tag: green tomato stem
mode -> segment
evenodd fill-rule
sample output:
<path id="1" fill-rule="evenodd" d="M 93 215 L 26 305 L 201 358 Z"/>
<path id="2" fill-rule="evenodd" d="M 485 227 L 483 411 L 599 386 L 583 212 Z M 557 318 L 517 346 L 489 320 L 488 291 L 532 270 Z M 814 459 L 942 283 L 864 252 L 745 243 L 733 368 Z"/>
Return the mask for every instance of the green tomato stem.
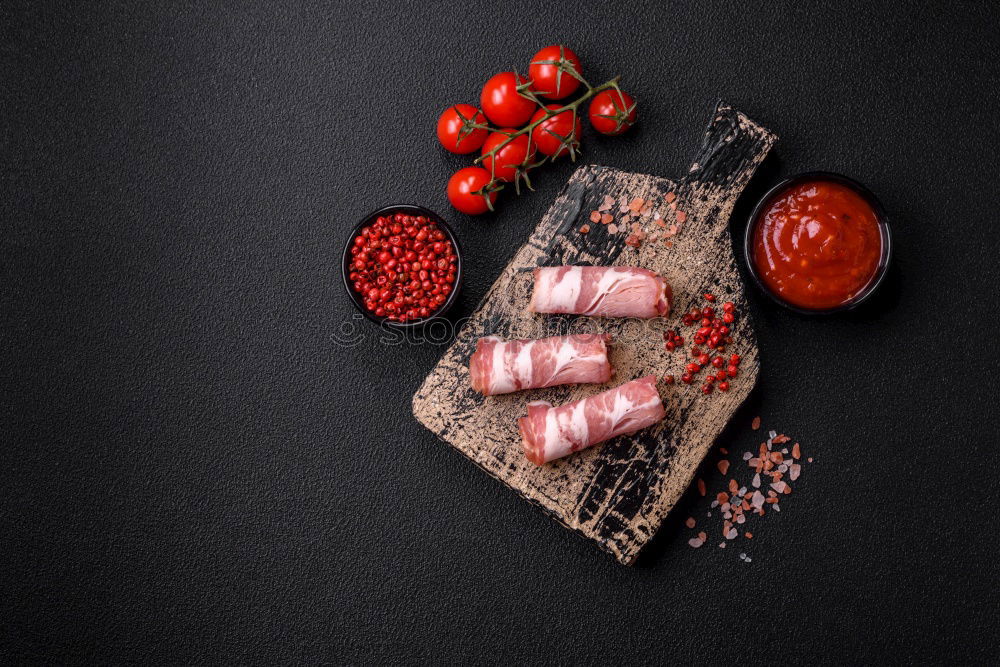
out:
<path id="1" fill-rule="evenodd" d="M 575 112 L 581 103 L 589 99 L 601 91 L 613 88 L 617 89 L 617 85 L 620 77 L 616 77 L 602 84 L 593 87 L 589 86 L 586 92 L 574 101 L 554 110 L 547 109 L 544 105 L 539 106 L 546 112 L 543 117 L 508 135 L 506 139 L 486 153 L 475 159 L 474 163 L 479 164 L 487 157 L 491 157 L 519 136 L 530 132 L 536 127 L 553 116 L 571 110 Z"/>

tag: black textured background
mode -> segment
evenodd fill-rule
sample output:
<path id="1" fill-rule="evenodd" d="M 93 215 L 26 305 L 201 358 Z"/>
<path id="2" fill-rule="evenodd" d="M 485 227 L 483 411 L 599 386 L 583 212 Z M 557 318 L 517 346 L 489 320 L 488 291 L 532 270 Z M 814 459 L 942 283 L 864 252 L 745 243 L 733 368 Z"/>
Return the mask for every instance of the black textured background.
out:
<path id="1" fill-rule="evenodd" d="M 0 7 L 0 378 L 0 657 L 71 662 L 513 661 L 928 662 L 998 659 L 997 417 L 997 103 L 1000 12 L 995 3 L 903 3 L 891 12 L 833 2 L 539 4 L 508 1 L 456 5 L 339 3 L 3 3 Z M 781 141 L 738 207 L 731 226 L 739 233 L 754 197 L 784 175 L 821 167 L 852 175 L 875 189 L 893 215 L 896 254 L 889 282 L 872 308 L 827 320 L 796 317 L 751 294 L 762 351 L 760 387 L 723 439 L 736 452 L 758 441 L 747 426 L 753 414 L 800 439 L 814 457 L 783 510 L 756 525 L 749 566 L 731 549 L 689 549 L 681 522 L 693 508 L 687 498 L 634 569 L 627 569 L 521 500 L 422 429 L 410 416 L 410 397 L 443 348 L 385 347 L 362 321 L 363 343 L 348 349 L 333 340 L 351 310 L 337 271 L 348 227 L 370 209 L 392 202 L 416 202 L 447 214 L 464 242 L 469 275 L 457 312 L 468 315 L 566 180 L 570 164 L 545 169 L 532 196 L 504 200 L 498 216 L 470 220 L 449 210 L 443 184 L 463 161 L 438 149 L 432 127 L 444 104 L 476 100 L 481 83 L 495 71 L 525 64 L 537 48 L 561 40 L 576 49 L 594 81 L 619 73 L 641 105 L 642 126 L 622 139 L 585 138 L 585 161 L 663 175 L 681 175 L 717 97 L 730 102 L 779 134 Z"/>

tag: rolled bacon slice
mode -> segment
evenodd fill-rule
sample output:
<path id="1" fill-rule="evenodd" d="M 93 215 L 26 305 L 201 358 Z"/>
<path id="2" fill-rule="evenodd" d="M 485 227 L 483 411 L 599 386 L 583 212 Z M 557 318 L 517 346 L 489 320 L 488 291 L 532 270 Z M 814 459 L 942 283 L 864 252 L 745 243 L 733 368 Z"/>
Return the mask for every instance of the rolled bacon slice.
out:
<path id="1" fill-rule="evenodd" d="M 577 335 L 558 336 L 534 340 L 511 340 L 506 342 L 495 336 L 480 338 L 469 365 L 472 388 L 485 395 L 503 394 L 521 390 L 575 383 L 603 383 L 609 380 L 613 372 L 607 357 L 607 344 L 611 339 L 610 334 L 581 334 Z"/>
<path id="2" fill-rule="evenodd" d="M 574 266 L 542 267 L 534 269 L 534 288 L 528 311 L 541 313 L 578 314 L 596 316 L 650 318 L 667 315 L 670 309 L 671 291 L 666 281 L 656 273 L 639 267 L 612 266 L 608 267 Z"/>
<path id="3" fill-rule="evenodd" d="M 665 410 L 656 387 L 655 376 L 650 375 L 593 396 L 558 407 L 544 401 L 530 402 L 527 407 L 528 415 L 518 420 L 522 443 L 527 460 L 540 465 L 620 435 L 630 434 L 664 419 Z"/>

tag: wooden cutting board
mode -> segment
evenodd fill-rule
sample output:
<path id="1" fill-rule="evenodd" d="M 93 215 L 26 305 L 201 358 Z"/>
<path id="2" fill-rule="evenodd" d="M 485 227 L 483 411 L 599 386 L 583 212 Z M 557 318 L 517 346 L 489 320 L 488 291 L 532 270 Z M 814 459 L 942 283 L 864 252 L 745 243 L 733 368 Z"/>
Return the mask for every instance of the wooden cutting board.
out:
<path id="1" fill-rule="evenodd" d="M 688 175 L 674 180 L 593 165 L 578 168 L 521 250 L 515 255 L 413 398 L 413 413 L 419 421 L 490 474 L 542 508 L 567 527 L 597 542 L 624 564 L 632 564 L 691 481 L 694 472 L 732 415 L 753 389 L 759 370 L 758 351 L 727 225 L 736 200 L 777 137 L 741 113 L 721 103 L 716 107 Z M 525 414 L 528 401 L 545 399 L 558 406 L 651 373 L 672 373 L 679 383 L 660 386 L 668 416 L 660 424 L 539 467 L 528 462 L 522 453 L 516 419 Z M 608 385 L 574 385 L 484 398 L 470 388 L 468 362 L 479 337 L 494 334 L 506 339 L 598 331 L 613 333 L 615 341 L 609 356 L 617 374 Z M 673 310 L 669 318 L 649 321 L 542 315 L 526 312 L 532 285 L 531 268 L 560 264 L 637 265 L 664 274 L 674 290 Z M 682 327 L 678 317 L 694 305 L 705 306 L 704 292 L 735 303 L 738 316 L 728 353 L 741 354 L 740 372 L 728 393 L 701 394 L 699 381 L 689 386 L 679 382 L 689 353 L 665 351 L 661 332 L 670 327 L 680 327 L 689 348 L 694 329 Z M 669 247 L 665 240 L 644 243 L 638 249 L 626 244 L 627 229 L 611 235 L 610 227 L 590 222 L 589 215 L 601 206 L 606 194 L 616 199 L 611 211 L 620 227 L 629 228 L 617 202 L 622 198 L 651 200 L 668 225 L 687 217 Z M 641 219 L 644 230 L 658 229 L 648 217 Z M 665 203 L 671 191 L 676 197 L 676 211 Z M 584 223 L 591 226 L 588 234 L 578 233 Z"/>

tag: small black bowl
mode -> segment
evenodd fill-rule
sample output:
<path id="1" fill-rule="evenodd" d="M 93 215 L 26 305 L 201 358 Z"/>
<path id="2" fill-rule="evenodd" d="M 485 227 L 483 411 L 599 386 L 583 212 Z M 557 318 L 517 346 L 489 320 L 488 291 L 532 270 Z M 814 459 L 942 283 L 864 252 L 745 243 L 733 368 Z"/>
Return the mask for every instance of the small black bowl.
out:
<path id="1" fill-rule="evenodd" d="M 809 315 L 828 314 L 845 311 L 855 308 L 873 294 L 886 276 L 891 256 L 891 237 L 888 219 L 885 210 L 875 195 L 862 184 L 848 177 L 832 172 L 812 171 L 798 174 L 784 180 L 773 187 L 764 194 L 754 208 L 749 218 L 745 233 L 744 256 L 750 273 L 759 288 L 777 303 L 797 313 Z M 826 181 L 838 183 L 852 189 L 868 202 L 875 213 L 881 234 L 881 255 L 875 275 L 864 289 L 848 301 L 833 308 L 823 309 L 807 309 L 788 302 L 773 292 L 763 281 L 757 271 L 753 257 L 754 233 L 763 209 L 779 194 L 790 187 L 808 181 Z"/>
<path id="2" fill-rule="evenodd" d="M 366 317 L 377 324 L 400 328 L 412 328 L 421 326 L 444 315 L 454 304 L 460 291 L 463 275 L 463 262 L 461 249 L 457 237 L 449 226 L 440 216 L 426 208 L 416 205 L 401 204 L 382 207 L 367 216 L 352 229 L 343 252 L 342 273 L 345 288 L 354 306 Z M 448 296 L 441 306 L 427 317 L 405 322 L 394 321 L 376 315 L 365 308 L 362 297 L 355 291 L 349 276 L 351 257 L 350 251 L 355 239 L 363 227 L 373 224 L 378 217 L 396 214 L 424 215 L 431 220 L 442 230 L 453 245 L 457 259 L 456 266 L 456 279 Z"/>

